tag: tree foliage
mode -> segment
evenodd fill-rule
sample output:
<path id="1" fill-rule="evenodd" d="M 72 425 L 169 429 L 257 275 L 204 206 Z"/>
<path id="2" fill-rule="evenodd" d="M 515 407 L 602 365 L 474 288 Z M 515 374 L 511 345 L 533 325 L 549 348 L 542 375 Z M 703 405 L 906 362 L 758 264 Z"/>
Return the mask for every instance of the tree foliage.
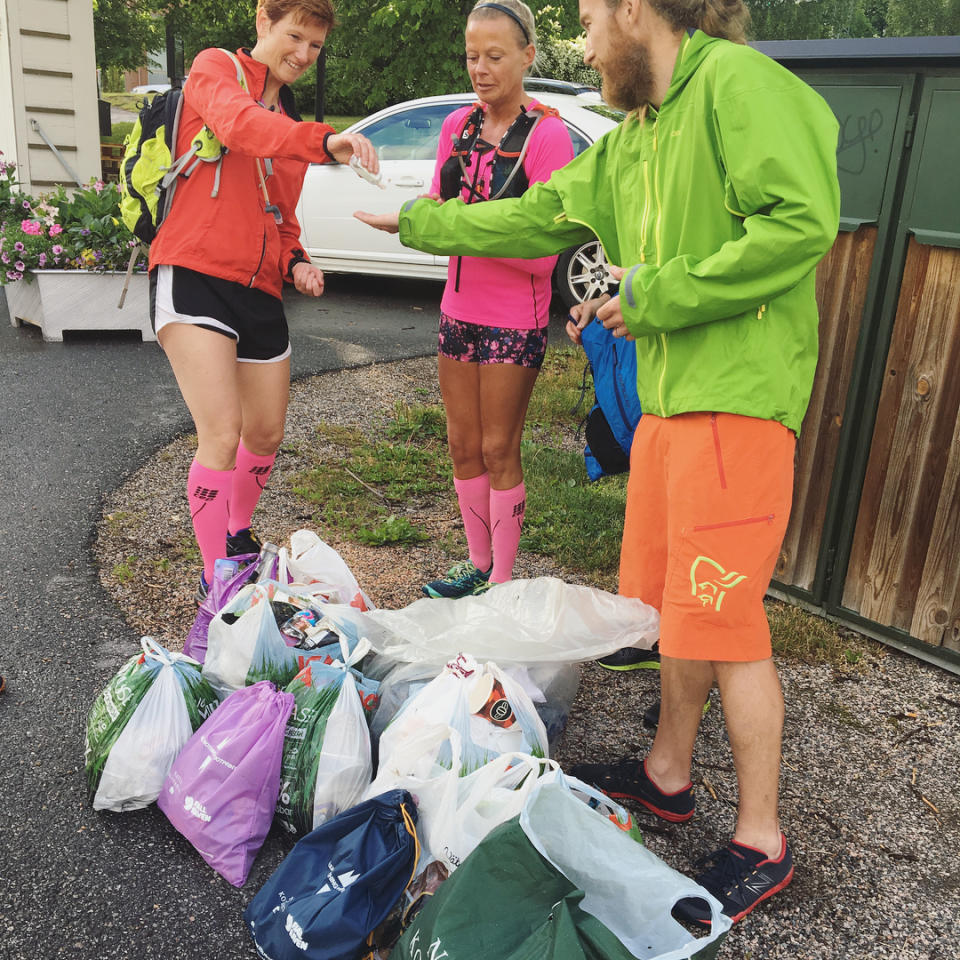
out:
<path id="1" fill-rule="evenodd" d="M 153 15 L 152 11 L 134 0 L 94 0 L 93 8 L 96 62 L 102 68 L 136 69 L 144 65 L 148 51 L 156 49 L 162 38 L 162 22 Z"/>
<path id="2" fill-rule="evenodd" d="M 328 112 L 362 113 L 410 98 L 469 89 L 463 53 L 463 26 L 475 0 L 340 0 L 337 6 L 338 25 L 328 40 L 326 100 Z M 142 65 L 148 51 L 163 50 L 167 23 L 182 40 L 187 64 L 198 51 L 208 46 L 241 47 L 254 43 L 256 0 L 94 0 L 98 66 L 130 68 Z M 894 35 L 960 34 L 960 0 L 746 0 L 752 15 L 751 38 L 760 40 L 837 38 Z M 577 0 L 534 0 L 532 5 L 538 22 L 540 58 L 539 73 L 596 83 L 596 75 L 583 66 Z M 312 109 L 315 74 L 312 70 L 296 84 L 301 103 Z"/>

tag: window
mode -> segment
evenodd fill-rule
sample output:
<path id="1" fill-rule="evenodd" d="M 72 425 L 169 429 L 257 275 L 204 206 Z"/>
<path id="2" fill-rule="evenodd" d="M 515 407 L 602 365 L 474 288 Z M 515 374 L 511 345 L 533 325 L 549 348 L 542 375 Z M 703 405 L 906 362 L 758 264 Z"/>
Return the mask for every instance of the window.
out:
<path id="1" fill-rule="evenodd" d="M 369 138 L 376 149 L 381 160 L 399 160 L 432 159 L 436 157 L 440 130 L 444 119 L 462 105 L 455 103 L 444 103 L 414 107 L 377 120 L 359 131 Z"/>

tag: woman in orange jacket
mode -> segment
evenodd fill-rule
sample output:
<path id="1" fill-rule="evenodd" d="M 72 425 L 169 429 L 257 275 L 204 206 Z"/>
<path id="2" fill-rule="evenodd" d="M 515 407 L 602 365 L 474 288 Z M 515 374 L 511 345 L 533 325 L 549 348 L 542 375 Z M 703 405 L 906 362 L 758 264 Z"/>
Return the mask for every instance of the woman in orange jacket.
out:
<path id="1" fill-rule="evenodd" d="M 269 476 L 284 431 L 290 372 L 288 331 L 281 298 L 284 280 L 306 295 L 321 296 L 325 280 L 300 247 L 295 208 L 309 162 L 348 162 L 354 154 L 372 173 L 378 170 L 376 151 L 364 136 L 337 133 L 325 123 L 300 123 L 289 87 L 316 59 L 335 20 L 331 0 L 260 0 L 256 17 L 257 42 L 251 50 L 237 50 L 236 60 L 224 50 L 206 49 L 196 56 L 185 86 L 175 157 L 184 154 L 201 126 L 208 126 L 226 150 L 219 163 L 198 163 L 188 177 L 178 177 L 173 204 L 150 248 L 152 320 L 196 427 L 198 448 L 188 476 L 188 497 L 203 564 L 197 600 L 205 597 L 216 558 L 259 551 L 259 542 L 250 530 L 251 516 Z M 245 82 L 239 83 L 238 62 Z"/>

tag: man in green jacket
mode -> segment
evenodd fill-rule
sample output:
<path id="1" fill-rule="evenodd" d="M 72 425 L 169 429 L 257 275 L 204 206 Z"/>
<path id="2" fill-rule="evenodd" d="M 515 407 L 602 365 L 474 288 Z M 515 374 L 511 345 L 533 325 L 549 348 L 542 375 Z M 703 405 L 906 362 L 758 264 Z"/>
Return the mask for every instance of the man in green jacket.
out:
<path id="1" fill-rule="evenodd" d="M 620 570 L 620 593 L 649 602 L 661 612 L 661 711 L 657 734 L 647 759 L 584 765 L 574 771 L 616 797 L 632 798 L 667 821 L 684 822 L 695 813 L 690 761 L 704 703 L 714 682 L 719 686 L 739 783 L 739 811 L 734 836 L 698 878 L 735 921 L 791 882 L 793 859 L 777 815 L 783 700 L 763 604 L 790 512 L 795 444 L 811 393 L 818 347 L 814 270 L 835 239 L 840 209 L 836 165 L 837 123 L 828 106 L 807 84 L 743 43 L 748 14 L 741 0 L 579 0 L 588 63 L 601 73 L 605 100 L 630 112 L 621 125 L 524 197 L 475 205 L 419 198 L 395 216 L 357 215 L 375 227 L 398 230 L 403 244 L 436 254 L 540 257 L 598 237 L 620 283 L 619 295 L 597 307 L 606 328 L 636 341 L 639 395 L 644 413 L 634 438 Z M 705 901 L 685 900 L 675 911 L 689 922 L 709 922 Z"/>

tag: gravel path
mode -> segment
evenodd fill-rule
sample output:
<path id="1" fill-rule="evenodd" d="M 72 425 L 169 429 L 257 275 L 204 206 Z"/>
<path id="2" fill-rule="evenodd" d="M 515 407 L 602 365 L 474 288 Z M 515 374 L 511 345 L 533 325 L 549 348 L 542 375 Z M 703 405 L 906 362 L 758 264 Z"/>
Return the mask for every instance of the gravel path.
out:
<path id="1" fill-rule="evenodd" d="M 782 779 L 782 823 L 793 847 L 798 870 L 791 886 L 736 927 L 720 953 L 727 960 L 929 960 L 960 956 L 960 829 L 958 737 L 960 730 L 960 678 L 901 654 L 866 643 L 858 666 L 842 673 L 824 665 L 780 664 L 787 706 Z M 179 647 L 196 611 L 191 601 L 198 564 L 183 489 L 194 446 L 190 437 L 172 442 L 106 500 L 94 547 L 104 584 L 133 628 Z M 292 490 L 295 475 L 311 457 L 322 456 L 333 465 L 336 455 L 315 435 L 317 421 L 375 429 L 396 400 L 420 401 L 437 397 L 434 359 L 380 365 L 309 378 L 293 388 L 286 442 L 255 522 L 260 534 L 280 543 L 299 526 L 311 526 L 311 507 Z M 652 736 L 637 720 L 657 695 L 655 673 L 611 674 L 589 663 L 558 758 L 564 763 L 645 753 Z M 724 842 L 733 830 L 736 784 L 718 696 L 702 726 L 695 757 L 697 816 L 686 826 L 669 826 L 637 810 L 648 847 L 680 871 L 689 871 L 694 859 Z M 419 597 L 419 584 L 443 569 L 437 548 L 430 543 L 413 548 L 364 548 L 330 539 L 378 606 L 400 607 Z M 520 555 L 518 576 L 556 575 L 583 582 L 539 557 Z M 434 540 L 459 526 L 452 506 L 428 521 Z"/>

